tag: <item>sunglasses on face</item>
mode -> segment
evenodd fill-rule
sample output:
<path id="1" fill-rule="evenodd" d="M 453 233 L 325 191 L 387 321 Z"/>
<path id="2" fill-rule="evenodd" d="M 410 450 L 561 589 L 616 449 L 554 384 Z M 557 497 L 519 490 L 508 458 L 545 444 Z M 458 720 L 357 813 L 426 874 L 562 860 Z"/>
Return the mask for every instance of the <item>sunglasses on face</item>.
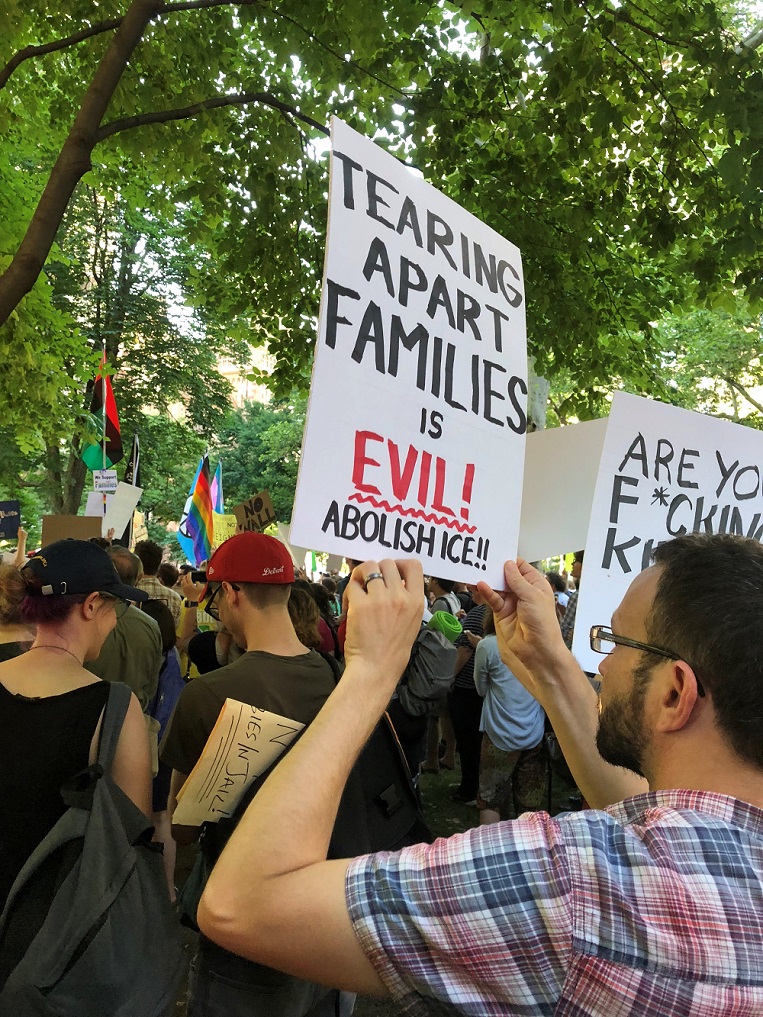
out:
<path id="1" fill-rule="evenodd" d="M 129 606 L 129 601 L 111 594 L 103 592 L 99 592 L 98 595 L 101 599 L 107 602 L 113 602 L 115 613 L 117 619 L 121 618 L 126 612 Z"/>

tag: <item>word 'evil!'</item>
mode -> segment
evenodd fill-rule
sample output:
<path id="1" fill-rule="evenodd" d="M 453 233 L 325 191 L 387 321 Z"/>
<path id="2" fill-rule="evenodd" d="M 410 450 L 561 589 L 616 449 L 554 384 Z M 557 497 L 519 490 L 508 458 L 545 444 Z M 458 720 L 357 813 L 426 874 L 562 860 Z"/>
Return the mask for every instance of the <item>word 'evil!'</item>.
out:
<path id="1" fill-rule="evenodd" d="M 457 518 L 457 512 L 445 503 L 446 476 L 447 466 L 445 459 L 409 445 L 402 465 L 399 447 L 395 442 L 371 431 L 356 431 L 355 437 L 352 481 L 357 491 L 367 495 L 384 496 L 381 488 L 367 481 L 366 475 L 369 468 L 381 468 L 384 472 L 384 479 L 389 479 L 389 489 L 394 499 L 402 503 L 408 498 L 414 479 L 414 475 L 418 474 L 415 495 L 416 502 L 423 508 L 452 520 Z M 462 520 L 468 521 L 475 468 L 470 462 L 465 467 L 461 484 L 459 515 Z M 387 454 L 384 465 L 369 455 L 367 447 L 370 442 L 386 444 Z M 388 505 L 387 510 L 406 514 L 401 505 Z M 432 518 L 428 521 L 446 522 Z M 472 532 L 473 528 L 462 527 Z"/>

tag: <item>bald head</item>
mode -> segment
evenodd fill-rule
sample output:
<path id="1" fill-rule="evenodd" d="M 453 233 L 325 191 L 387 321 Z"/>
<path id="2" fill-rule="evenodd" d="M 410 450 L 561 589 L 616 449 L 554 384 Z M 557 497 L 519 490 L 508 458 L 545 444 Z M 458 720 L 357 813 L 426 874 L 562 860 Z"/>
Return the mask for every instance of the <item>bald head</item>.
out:
<path id="1" fill-rule="evenodd" d="M 126 548 L 116 545 L 112 545 L 107 551 L 122 581 L 128 585 L 134 586 L 138 580 L 142 575 L 143 569 L 140 559 Z"/>

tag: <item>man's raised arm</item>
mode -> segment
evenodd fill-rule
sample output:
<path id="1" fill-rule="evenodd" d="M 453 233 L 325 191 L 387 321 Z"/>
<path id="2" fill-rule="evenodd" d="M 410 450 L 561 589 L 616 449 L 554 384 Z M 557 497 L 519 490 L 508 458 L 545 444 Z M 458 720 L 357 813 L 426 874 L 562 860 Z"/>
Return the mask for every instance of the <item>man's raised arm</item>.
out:
<path id="1" fill-rule="evenodd" d="M 347 990 L 382 993 L 383 986 L 357 940 L 346 909 L 344 884 L 348 861 L 326 861 L 327 851 L 342 791 L 352 766 L 385 709 L 408 659 L 422 617 L 423 577 L 420 562 L 386 560 L 379 563 L 367 562 L 355 569 L 347 591 L 349 609 L 345 651 L 347 666 L 343 677 L 314 721 L 269 777 L 248 808 L 212 872 L 199 907 L 198 922 L 202 932 L 229 951 L 300 977 Z"/>
<path id="2" fill-rule="evenodd" d="M 598 699 L 585 675 L 564 643 L 556 616 L 553 592 L 546 578 L 522 558 L 505 563 L 506 592 L 498 593 L 482 581 L 477 587 L 495 616 L 499 650 L 504 663 L 541 704 L 550 720 L 568 765 L 579 788 L 591 806 L 601 808 L 649 789 L 645 780 L 627 770 L 613 766 L 602 759 L 596 747 L 596 733 L 598 725 Z"/>

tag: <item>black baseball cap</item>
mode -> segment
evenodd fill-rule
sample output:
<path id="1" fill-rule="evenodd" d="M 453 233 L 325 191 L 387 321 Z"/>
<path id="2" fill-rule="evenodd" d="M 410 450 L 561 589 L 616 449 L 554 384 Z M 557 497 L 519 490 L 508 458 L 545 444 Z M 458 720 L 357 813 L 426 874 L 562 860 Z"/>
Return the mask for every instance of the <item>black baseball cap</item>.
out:
<path id="1" fill-rule="evenodd" d="M 47 545 L 40 550 L 27 562 L 22 571 L 30 570 L 42 583 L 40 595 L 90 594 L 96 592 L 108 593 L 123 600 L 142 601 L 147 600 L 149 596 L 147 592 L 128 585 L 122 582 L 111 559 L 106 551 L 93 542 L 73 539 L 63 539 Z"/>

